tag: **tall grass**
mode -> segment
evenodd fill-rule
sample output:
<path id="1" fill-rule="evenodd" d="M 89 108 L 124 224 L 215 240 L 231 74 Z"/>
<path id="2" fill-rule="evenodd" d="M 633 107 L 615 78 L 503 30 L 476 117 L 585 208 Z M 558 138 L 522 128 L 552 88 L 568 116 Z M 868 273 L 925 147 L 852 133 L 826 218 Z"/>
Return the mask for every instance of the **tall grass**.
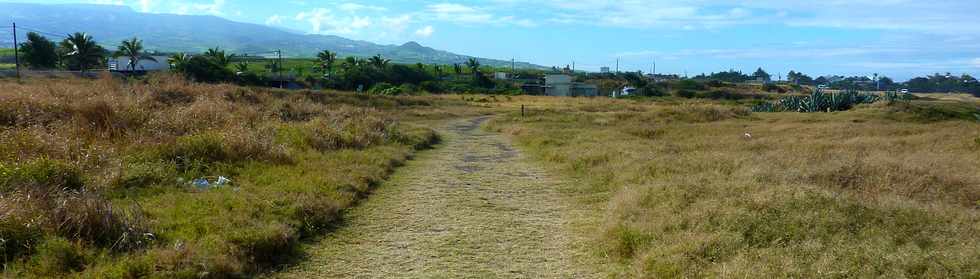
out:
<path id="1" fill-rule="evenodd" d="M 162 75 L 134 81 L 61 79 L 15 81 L 0 81 L 0 255 L 4 275 L 18 277 L 132 277 L 149 276 L 167 278 L 230 277 L 247 276 L 297 255 L 299 239 L 320 233 L 339 217 L 341 209 L 349 207 L 416 150 L 427 147 L 439 139 L 431 130 L 400 123 L 394 117 L 408 111 L 422 111 L 444 101 L 439 98 L 403 98 L 358 96 L 344 93 L 305 91 L 294 92 L 223 85 L 192 84 L 176 76 Z M 203 188 L 191 185 L 192 179 L 230 177 L 232 184 Z"/>
<path id="2" fill-rule="evenodd" d="M 864 106 L 845 112 L 830 114 L 773 113 L 749 115 L 741 108 L 707 103 L 661 103 L 563 100 L 534 98 L 519 100 L 537 109 L 523 117 L 516 113 L 495 120 L 487 128 L 509 134 L 533 156 L 579 182 L 578 194 L 608 221 L 596 226 L 595 251 L 620 266 L 612 276 L 641 278 L 714 277 L 808 277 L 971 278 L 980 275 L 980 216 L 980 157 L 977 152 L 978 122 L 958 117 L 939 118 L 926 123 L 917 120 L 919 112 L 886 105 Z M 914 100 L 911 105 L 950 109 L 950 104 Z M 619 109 L 597 110 L 596 105 Z M 977 104 L 952 104 L 973 107 Z"/>

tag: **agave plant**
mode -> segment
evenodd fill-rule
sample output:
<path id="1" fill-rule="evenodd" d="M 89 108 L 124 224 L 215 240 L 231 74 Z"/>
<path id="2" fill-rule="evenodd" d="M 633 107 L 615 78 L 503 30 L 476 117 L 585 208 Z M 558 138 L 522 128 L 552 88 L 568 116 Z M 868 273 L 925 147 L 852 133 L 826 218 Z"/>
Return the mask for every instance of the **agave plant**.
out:
<path id="1" fill-rule="evenodd" d="M 859 92 L 851 90 L 838 93 L 825 93 L 821 90 L 817 89 L 807 96 L 785 96 L 772 103 L 762 104 L 753 107 L 753 111 L 760 112 L 783 112 L 788 111 L 805 112 L 826 112 L 843 111 L 848 110 L 859 104 L 869 104 L 877 102 L 883 99 L 891 102 L 898 101 L 909 101 L 914 97 L 910 94 L 888 93 L 883 98 L 879 95 Z"/>

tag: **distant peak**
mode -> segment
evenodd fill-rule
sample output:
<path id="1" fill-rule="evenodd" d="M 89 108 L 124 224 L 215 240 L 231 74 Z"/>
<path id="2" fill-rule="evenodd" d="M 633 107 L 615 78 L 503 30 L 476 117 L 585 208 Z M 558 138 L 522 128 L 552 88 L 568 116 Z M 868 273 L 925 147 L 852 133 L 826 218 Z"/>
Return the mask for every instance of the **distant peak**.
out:
<path id="1" fill-rule="evenodd" d="M 410 41 L 402 45 L 401 47 L 414 48 L 419 48 L 423 47 L 422 45 L 414 41 Z"/>

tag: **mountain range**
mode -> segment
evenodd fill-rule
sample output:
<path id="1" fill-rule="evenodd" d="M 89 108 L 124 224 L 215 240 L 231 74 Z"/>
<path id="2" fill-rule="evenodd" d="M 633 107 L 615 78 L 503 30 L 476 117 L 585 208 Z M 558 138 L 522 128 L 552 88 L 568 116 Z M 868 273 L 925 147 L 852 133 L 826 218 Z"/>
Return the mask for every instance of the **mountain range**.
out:
<path id="1" fill-rule="evenodd" d="M 330 35 L 303 34 L 293 31 L 257 24 L 237 22 L 211 15 L 189 15 L 141 13 L 125 6 L 82 4 L 68 4 L 56 5 L 17 3 L 0 3 L 0 20 L 18 23 L 18 40 L 25 40 L 27 32 L 38 32 L 57 42 L 69 33 L 82 32 L 90 34 L 103 46 L 114 50 L 116 43 L 136 36 L 142 40 L 146 49 L 164 52 L 177 52 L 200 53 L 216 46 L 231 53 L 268 53 L 281 49 L 285 57 L 314 57 L 319 51 L 330 50 L 342 57 L 347 56 L 367 57 L 379 54 L 397 63 L 410 63 L 443 64 L 464 63 L 471 58 L 476 58 L 484 65 L 511 67 L 511 61 L 482 58 L 442 51 L 411 42 L 400 45 L 384 45 Z M 7 45 L 13 43 L 9 32 L 0 32 L 0 43 Z M 516 68 L 542 68 L 526 62 L 516 62 Z"/>

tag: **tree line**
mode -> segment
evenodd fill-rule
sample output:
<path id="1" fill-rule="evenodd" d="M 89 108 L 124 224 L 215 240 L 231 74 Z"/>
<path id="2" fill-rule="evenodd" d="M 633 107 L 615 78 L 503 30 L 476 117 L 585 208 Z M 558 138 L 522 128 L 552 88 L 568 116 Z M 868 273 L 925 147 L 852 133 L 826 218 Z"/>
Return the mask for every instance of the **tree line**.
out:
<path id="1" fill-rule="evenodd" d="M 315 56 L 315 66 L 309 69 L 313 74 L 307 74 L 305 68 L 286 69 L 275 60 L 265 66 L 270 75 L 261 75 L 251 71 L 252 66 L 246 57 L 227 53 L 216 46 L 197 56 L 179 52 L 169 56 L 166 62 L 173 72 L 182 74 L 196 81 L 209 83 L 230 82 L 246 85 L 266 85 L 285 82 L 279 79 L 279 74 L 288 71 L 286 81 L 299 83 L 303 86 L 355 91 L 366 91 L 393 94 L 421 91 L 438 92 L 467 92 L 490 93 L 513 92 L 520 89 L 511 84 L 493 80 L 477 59 L 471 58 L 464 63 L 451 65 L 397 64 L 379 55 L 367 58 L 353 57 L 340 58 L 336 52 L 325 50 Z M 125 68 L 135 72 L 141 60 L 160 62 L 145 52 L 142 41 L 136 38 L 122 41 L 115 52 L 101 47 L 92 36 L 84 33 L 71 34 L 57 44 L 44 36 L 32 32 L 27 34 L 27 41 L 19 45 L 23 53 L 21 57 L 28 68 L 39 70 L 56 69 L 83 71 L 106 67 L 108 57 L 126 57 L 129 61 Z"/>

